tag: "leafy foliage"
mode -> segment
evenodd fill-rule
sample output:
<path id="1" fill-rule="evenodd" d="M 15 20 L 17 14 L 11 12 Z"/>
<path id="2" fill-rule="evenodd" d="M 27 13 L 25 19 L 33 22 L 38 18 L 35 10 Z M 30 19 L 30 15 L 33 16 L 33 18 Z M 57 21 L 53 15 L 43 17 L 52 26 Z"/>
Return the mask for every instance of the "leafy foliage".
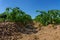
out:
<path id="1" fill-rule="evenodd" d="M 6 8 L 6 11 L 1 14 L 0 15 L 4 14 L 8 15 L 7 16 L 5 20 L 11 22 L 20 22 L 24 24 L 32 22 L 32 20 L 31 16 L 27 14 L 21 10 L 17 7 L 15 8 Z M 1 22 L 3 19 L 4 18 L 1 18 Z"/>
<path id="2" fill-rule="evenodd" d="M 38 10 L 36 11 L 40 13 L 37 17 L 36 15 L 35 21 L 42 23 L 43 25 L 54 24 L 59 24 L 60 22 L 60 10 L 49 10 L 48 12 L 44 11 L 40 11 Z"/>
<path id="3" fill-rule="evenodd" d="M 5 12 L 1 13 L 0 16 L 2 16 L 4 14 L 8 16 L 5 18 L 0 18 L 0 22 L 4 22 L 4 20 L 11 22 L 20 22 L 24 24 L 25 25 L 29 23 L 32 23 L 33 21 L 33 20 L 30 15 L 27 14 L 20 9 L 21 8 L 15 7 L 17 8 L 6 8 Z M 45 11 L 41 11 L 37 10 L 36 12 L 39 12 L 40 14 L 36 16 L 34 20 L 38 22 L 39 22 L 44 25 L 53 24 L 60 24 L 60 10 L 53 10 Z"/>

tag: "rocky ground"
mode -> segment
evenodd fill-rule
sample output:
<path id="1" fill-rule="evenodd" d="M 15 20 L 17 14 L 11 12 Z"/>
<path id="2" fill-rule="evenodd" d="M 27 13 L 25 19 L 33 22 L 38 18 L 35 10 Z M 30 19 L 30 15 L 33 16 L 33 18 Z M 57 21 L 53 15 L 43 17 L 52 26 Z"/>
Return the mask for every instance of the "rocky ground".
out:
<path id="1" fill-rule="evenodd" d="M 16 23 L 13 22 L 5 22 L 5 23 L 0 23 L 0 40 L 60 40 L 60 25 L 51 25 L 51 24 L 47 26 L 41 26 L 39 25 L 40 27 L 38 27 L 38 24 L 33 25 L 34 27 L 28 27 L 26 26 L 26 27 L 22 27 L 22 26 L 21 27 L 17 25 Z M 36 26 L 37 28 L 34 28 Z M 37 26 L 36 25 L 37 25 Z"/>

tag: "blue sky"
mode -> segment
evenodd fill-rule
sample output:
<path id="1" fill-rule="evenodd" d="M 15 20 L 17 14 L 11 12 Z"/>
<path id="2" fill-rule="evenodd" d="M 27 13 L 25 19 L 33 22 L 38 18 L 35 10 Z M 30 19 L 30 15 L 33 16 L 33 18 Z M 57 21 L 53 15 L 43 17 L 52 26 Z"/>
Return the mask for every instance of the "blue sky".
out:
<path id="1" fill-rule="evenodd" d="M 33 19 L 37 14 L 38 16 L 38 13 L 36 13 L 36 10 L 44 10 L 48 11 L 46 10 L 56 9 L 60 9 L 60 0 L 0 0 L 0 13 L 6 10 L 5 9 L 5 8 L 10 7 L 18 7 L 22 10 L 28 14 L 32 16 Z"/>

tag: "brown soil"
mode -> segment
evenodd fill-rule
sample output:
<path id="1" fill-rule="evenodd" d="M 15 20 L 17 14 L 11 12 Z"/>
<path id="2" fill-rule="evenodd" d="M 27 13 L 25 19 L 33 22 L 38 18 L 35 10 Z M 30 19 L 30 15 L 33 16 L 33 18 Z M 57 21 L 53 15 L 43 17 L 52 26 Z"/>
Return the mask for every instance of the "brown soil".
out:
<path id="1" fill-rule="evenodd" d="M 0 40 L 60 40 L 60 25 L 52 25 L 51 23 L 50 25 L 47 26 L 41 26 L 41 27 L 38 27 L 38 25 L 36 26 L 37 27 L 37 29 L 35 29 L 33 28 L 33 29 L 28 29 L 24 27 L 19 27 L 20 28 L 20 30 L 18 30 L 17 26 L 18 26 L 16 23 L 13 22 L 7 22 L 4 24 L 4 23 L 0 23 Z M 36 24 L 34 26 L 35 26 Z M 40 25 L 39 26 L 40 26 Z M 34 29 L 34 30 L 33 29 Z M 39 30 L 40 29 L 40 30 Z"/>

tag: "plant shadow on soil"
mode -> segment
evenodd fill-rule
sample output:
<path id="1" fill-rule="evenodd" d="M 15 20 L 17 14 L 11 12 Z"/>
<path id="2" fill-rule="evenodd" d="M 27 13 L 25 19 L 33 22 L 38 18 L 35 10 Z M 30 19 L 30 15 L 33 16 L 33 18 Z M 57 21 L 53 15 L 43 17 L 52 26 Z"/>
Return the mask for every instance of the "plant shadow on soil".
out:
<path id="1" fill-rule="evenodd" d="M 1 28 L 0 33 L 2 36 L 4 34 L 6 36 L 10 36 L 14 34 L 14 33 L 18 33 L 17 34 L 19 33 L 26 34 L 33 34 L 34 32 L 34 34 L 38 32 L 36 29 L 38 28 L 36 28 L 31 25 L 27 25 L 23 27 L 20 26 L 15 23 L 6 22 L 6 26 L 4 23 L 0 23 L 0 30 Z M 2 33 L 3 33 L 3 34 L 2 35 Z"/>
<path id="2" fill-rule="evenodd" d="M 27 25 L 23 27 L 17 27 L 18 31 L 19 32 L 20 32 L 24 34 L 30 34 L 34 33 L 34 34 L 38 32 L 36 29 L 38 29 L 31 25 Z"/>

